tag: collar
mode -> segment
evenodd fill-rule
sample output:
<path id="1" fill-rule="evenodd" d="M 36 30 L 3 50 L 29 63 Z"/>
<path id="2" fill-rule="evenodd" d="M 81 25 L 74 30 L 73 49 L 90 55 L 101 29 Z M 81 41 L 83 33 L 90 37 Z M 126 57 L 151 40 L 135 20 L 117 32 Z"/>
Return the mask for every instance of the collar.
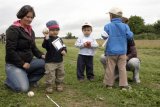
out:
<path id="1" fill-rule="evenodd" d="M 13 22 L 13 26 L 21 27 L 22 28 L 31 36 L 32 27 L 33 26 L 29 25 L 25 28 L 21 25 L 20 20 L 15 21 Z"/>
<path id="2" fill-rule="evenodd" d="M 117 23 L 122 22 L 122 19 L 120 18 L 115 18 L 111 19 L 111 22 L 116 22 Z"/>

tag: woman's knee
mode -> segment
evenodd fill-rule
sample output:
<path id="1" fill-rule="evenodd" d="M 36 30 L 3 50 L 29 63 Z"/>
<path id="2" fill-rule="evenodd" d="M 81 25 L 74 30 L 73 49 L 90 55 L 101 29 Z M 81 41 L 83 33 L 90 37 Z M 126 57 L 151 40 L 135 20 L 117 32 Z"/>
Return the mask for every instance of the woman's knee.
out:
<path id="1" fill-rule="evenodd" d="M 23 92 L 28 92 L 29 88 L 29 85 L 22 85 L 18 87 L 17 87 L 16 91 Z"/>
<path id="2" fill-rule="evenodd" d="M 128 62 L 129 67 L 133 68 L 136 69 L 134 68 L 139 69 L 140 65 L 140 60 L 137 58 L 131 58 Z"/>
<path id="3" fill-rule="evenodd" d="M 16 83 L 12 81 L 12 82 L 7 79 L 5 83 L 6 85 L 14 91 L 19 92 L 27 92 L 29 89 L 29 84 L 27 83 L 20 84 L 20 82 Z"/>
<path id="4" fill-rule="evenodd" d="M 43 59 L 39 59 L 39 63 L 41 66 L 42 67 L 46 66 L 45 65 L 45 61 Z"/>
<path id="5" fill-rule="evenodd" d="M 33 59 L 32 63 L 31 61 L 31 66 L 36 67 L 44 67 L 45 66 L 45 62 L 44 59 Z"/>

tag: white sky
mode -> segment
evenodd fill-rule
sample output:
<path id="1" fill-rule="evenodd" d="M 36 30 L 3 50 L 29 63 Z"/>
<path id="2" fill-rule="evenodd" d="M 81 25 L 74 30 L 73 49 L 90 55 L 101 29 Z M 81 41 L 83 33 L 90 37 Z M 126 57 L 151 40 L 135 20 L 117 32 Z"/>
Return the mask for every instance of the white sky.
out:
<path id="1" fill-rule="evenodd" d="M 160 0 L 0 0 L 0 33 L 3 33 L 13 22 L 13 21 L 17 20 L 16 15 L 20 8 L 24 5 L 29 5 L 33 6 L 36 14 L 36 16 L 31 24 L 35 32 L 36 36 L 43 36 L 42 31 L 45 26 L 46 22 L 50 20 L 56 20 L 59 22 L 61 29 L 59 36 L 61 37 L 66 36 L 67 31 L 68 32 L 72 32 L 73 35 L 78 36 L 82 35 L 81 29 L 81 25 L 85 22 L 89 22 L 92 23 L 93 27 L 93 33 L 92 33 L 95 38 L 99 38 L 100 34 L 103 29 L 104 25 L 109 22 L 109 15 L 104 13 L 109 11 L 111 7 L 118 7 L 122 9 L 124 14 L 123 15 L 129 18 L 129 17 L 134 15 L 141 16 L 144 20 L 146 24 L 152 24 L 156 22 L 158 20 L 160 20 L 160 11 L 159 13 L 160 5 Z"/>

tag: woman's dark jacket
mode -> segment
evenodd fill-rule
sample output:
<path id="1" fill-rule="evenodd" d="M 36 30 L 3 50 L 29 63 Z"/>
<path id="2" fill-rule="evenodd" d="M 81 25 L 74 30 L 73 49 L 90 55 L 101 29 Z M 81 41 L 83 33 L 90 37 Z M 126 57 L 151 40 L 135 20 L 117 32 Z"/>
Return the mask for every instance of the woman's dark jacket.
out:
<path id="1" fill-rule="evenodd" d="M 31 34 L 30 34 L 24 30 L 24 28 L 17 26 L 12 25 L 7 29 L 6 34 L 6 58 L 5 56 L 6 63 L 9 63 L 14 65 L 18 67 L 23 67 L 24 63 L 30 63 L 34 55 L 35 56 L 38 58 L 42 58 L 41 57 L 43 53 L 39 51 L 37 47 L 36 48 L 35 39 L 35 34 L 33 30 L 31 28 Z"/>

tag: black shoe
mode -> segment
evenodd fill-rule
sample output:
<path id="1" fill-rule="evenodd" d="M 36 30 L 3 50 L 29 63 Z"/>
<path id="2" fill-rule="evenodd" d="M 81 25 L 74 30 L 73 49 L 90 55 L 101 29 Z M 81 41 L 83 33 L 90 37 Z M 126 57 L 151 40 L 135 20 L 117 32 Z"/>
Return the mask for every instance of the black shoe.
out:
<path id="1" fill-rule="evenodd" d="M 93 80 L 94 82 L 94 78 L 89 78 L 91 79 L 87 79 L 92 82 Z"/>
<path id="2" fill-rule="evenodd" d="M 80 84 L 81 83 L 84 82 L 84 79 L 79 79 Z"/>
<path id="3" fill-rule="evenodd" d="M 34 82 L 29 84 L 31 85 L 29 86 L 36 88 L 40 87 L 39 86 L 38 82 Z"/>

